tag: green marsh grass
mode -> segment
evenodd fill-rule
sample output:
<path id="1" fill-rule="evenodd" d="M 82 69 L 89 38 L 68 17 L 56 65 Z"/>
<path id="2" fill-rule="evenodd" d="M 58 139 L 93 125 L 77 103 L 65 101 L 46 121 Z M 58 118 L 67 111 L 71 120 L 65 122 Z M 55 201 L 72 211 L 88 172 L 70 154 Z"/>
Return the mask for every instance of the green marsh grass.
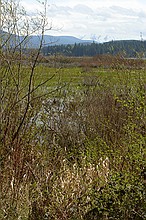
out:
<path id="1" fill-rule="evenodd" d="M 141 173 L 145 170 L 146 123 L 146 69 L 139 66 L 132 68 L 117 65 L 107 67 L 111 61 L 106 59 L 106 65 L 96 67 L 88 63 L 88 69 L 86 63 L 82 61 L 81 65 L 77 67 L 66 67 L 62 66 L 58 68 L 47 66 L 47 63 L 43 64 L 39 64 L 35 67 L 33 76 L 31 98 L 27 116 L 15 141 L 11 140 L 20 123 L 26 107 L 30 75 L 32 69 L 31 66 L 22 64 L 20 70 L 16 64 L 11 65 L 11 71 L 7 66 L 3 66 L 1 69 L 3 91 L 2 92 L 3 110 L 2 108 L 2 127 L 0 157 L 0 177 L 1 181 L 0 186 L 0 204 L 1 208 L 0 213 L 0 218 L 12 220 L 16 219 L 35 220 L 50 219 L 59 220 L 79 220 L 88 218 L 89 211 L 96 210 L 96 216 L 103 216 L 98 219 L 123 219 L 127 220 L 134 219 L 145 219 L 145 187 Z M 91 62 L 92 58 L 85 61 Z M 19 81 L 19 89 L 16 88 Z"/>

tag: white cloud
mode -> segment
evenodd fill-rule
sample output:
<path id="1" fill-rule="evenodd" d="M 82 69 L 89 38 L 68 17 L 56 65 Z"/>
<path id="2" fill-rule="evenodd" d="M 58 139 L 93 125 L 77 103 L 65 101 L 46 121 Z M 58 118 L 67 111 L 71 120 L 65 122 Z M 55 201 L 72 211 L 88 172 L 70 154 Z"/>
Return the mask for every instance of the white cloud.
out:
<path id="1" fill-rule="evenodd" d="M 92 14 L 93 12 L 93 10 L 91 8 L 87 6 L 82 4 L 77 4 L 79 5 L 75 5 L 73 9 L 73 10 L 75 13 L 84 14 Z"/>
<path id="2" fill-rule="evenodd" d="M 143 38 L 146 39 L 146 0 L 98 0 L 49 0 L 50 7 L 49 5 L 47 12 L 48 16 L 48 20 L 53 21 L 53 27 L 57 28 L 57 31 L 52 31 L 47 34 L 56 35 L 72 35 L 77 37 L 81 36 L 85 36 L 86 39 L 94 35 L 101 40 L 108 39 L 140 39 L 140 32 L 144 33 L 143 34 Z M 40 5 L 34 0 L 23 0 L 23 4 L 29 12 L 33 12 L 41 9 Z"/>

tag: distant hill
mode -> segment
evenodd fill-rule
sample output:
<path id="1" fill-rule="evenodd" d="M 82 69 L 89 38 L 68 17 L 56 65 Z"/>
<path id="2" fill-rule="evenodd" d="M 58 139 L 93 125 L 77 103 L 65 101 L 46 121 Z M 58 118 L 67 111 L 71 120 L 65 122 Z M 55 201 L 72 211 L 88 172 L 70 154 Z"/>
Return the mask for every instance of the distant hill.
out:
<path id="1" fill-rule="evenodd" d="M 136 57 L 140 56 L 145 58 L 146 56 L 146 41 L 134 40 L 122 40 L 106 42 L 102 43 L 94 42 L 91 40 L 85 40 L 81 39 L 71 36 L 58 36 L 44 35 L 43 40 L 42 51 L 44 55 L 56 54 L 57 53 L 67 56 L 94 56 L 100 54 L 108 54 L 115 55 L 121 53 L 128 57 Z M 19 48 L 19 42 L 24 49 L 34 48 L 39 48 L 39 47 L 41 40 L 41 36 L 37 36 L 35 35 L 27 37 L 23 36 L 18 36 L 13 34 L 11 35 L 5 32 L 1 31 L 0 32 L 1 44 L 3 48 L 4 48 L 8 46 L 12 48 L 17 47 L 18 50 Z"/>
<path id="2" fill-rule="evenodd" d="M 2 42 L 6 42 L 13 47 L 16 44 L 18 44 L 18 42 L 23 42 L 23 45 L 28 48 L 38 48 L 40 44 L 41 40 L 41 36 L 34 35 L 30 36 L 25 39 L 25 36 L 18 36 L 13 34 L 11 35 L 5 32 L 0 31 L 0 37 L 2 40 Z M 78 43 L 85 44 L 92 43 L 92 40 L 85 40 L 81 39 L 71 36 L 58 36 L 44 35 L 43 40 L 43 47 L 45 46 L 52 45 L 50 46 L 59 45 L 76 44 L 74 43 L 80 44 Z M 8 38 L 8 42 L 7 40 Z"/>
<path id="3" fill-rule="evenodd" d="M 44 35 L 43 40 L 43 46 L 42 44 L 43 48 L 45 46 L 63 45 L 72 44 L 85 44 L 92 43 L 92 41 L 88 40 L 84 40 L 71 36 L 58 36 Z M 29 48 L 38 48 L 40 44 L 41 38 L 42 37 L 38 36 L 32 35 L 34 36 L 30 36 L 27 40 Z M 21 37 L 22 39 L 24 38 L 22 37 Z"/>
<path id="4" fill-rule="evenodd" d="M 51 45 L 44 47 L 42 51 L 43 51 L 44 55 L 56 54 L 57 53 L 67 56 L 95 56 L 99 54 L 101 55 L 104 54 L 109 54 L 113 55 L 122 54 L 127 57 L 141 57 L 145 58 L 146 56 L 146 41 L 132 40 L 121 40 L 117 41 L 113 41 L 101 43 L 97 43 L 93 42 L 89 44 L 82 44 L 80 43 L 72 45 L 71 44 L 63 45 L 54 45 L 56 46 Z"/>
<path id="5" fill-rule="evenodd" d="M 81 39 L 71 36 L 55 36 L 45 35 L 44 38 L 44 42 L 45 44 L 56 45 L 60 45 L 75 44 L 75 43 L 80 44 L 78 43 L 85 44 L 92 43 L 92 41 L 90 40 L 85 40 Z M 34 35 L 32 39 L 34 40 L 35 36 L 34 38 Z"/>

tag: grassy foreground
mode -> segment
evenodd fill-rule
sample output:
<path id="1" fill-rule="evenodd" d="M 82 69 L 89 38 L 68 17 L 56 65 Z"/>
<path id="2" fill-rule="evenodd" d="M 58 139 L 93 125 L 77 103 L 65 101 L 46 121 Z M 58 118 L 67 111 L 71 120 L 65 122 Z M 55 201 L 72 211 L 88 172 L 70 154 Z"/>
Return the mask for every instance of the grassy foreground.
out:
<path id="1" fill-rule="evenodd" d="M 1 135 L 0 158 L 0 219 L 44 220 L 79 220 L 83 219 L 87 220 L 98 219 L 140 220 L 146 218 L 146 195 L 144 182 L 146 165 L 146 66 L 144 62 L 136 63 L 117 62 L 109 58 L 98 58 L 92 60 L 84 59 L 77 64 L 78 60 L 70 61 L 62 59 L 53 67 L 46 62 L 35 67 L 31 76 L 32 64 L 11 63 L 11 67 L 7 62 L 1 65 Z M 74 64 L 65 66 L 66 62 Z"/>

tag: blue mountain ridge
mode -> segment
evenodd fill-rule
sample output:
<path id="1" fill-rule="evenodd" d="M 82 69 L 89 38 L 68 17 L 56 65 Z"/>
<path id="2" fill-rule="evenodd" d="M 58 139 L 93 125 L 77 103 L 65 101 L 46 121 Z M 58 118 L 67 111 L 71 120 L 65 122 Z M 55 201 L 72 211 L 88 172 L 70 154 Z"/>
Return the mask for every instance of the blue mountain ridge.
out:
<path id="1" fill-rule="evenodd" d="M 31 48 L 39 48 L 42 38 L 43 37 L 38 35 L 26 36 L 20 36 L 12 34 L 10 34 L 6 32 L 0 31 L 0 37 L 2 40 L 1 42 L 5 44 L 5 42 L 10 43 L 8 44 L 12 46 L 10 47 L 15 47 L 15 45 L 17 45 L 22 42 L 22 44 L 24 47 Z M 74 43 L 80 44 L 78 43 L 85 44 L 91 43 L 94 41 L 90 40 L 86 40 L 80 39 L 76 37 L 72 36 L 60 36 L 44 35 L 43 38 L 42 46 L 47 46 L 51 45 L 52 46 L 57 45 L 61 45 L 61 44 L 65 45 L 70 44 L 76 44 Z"/>

